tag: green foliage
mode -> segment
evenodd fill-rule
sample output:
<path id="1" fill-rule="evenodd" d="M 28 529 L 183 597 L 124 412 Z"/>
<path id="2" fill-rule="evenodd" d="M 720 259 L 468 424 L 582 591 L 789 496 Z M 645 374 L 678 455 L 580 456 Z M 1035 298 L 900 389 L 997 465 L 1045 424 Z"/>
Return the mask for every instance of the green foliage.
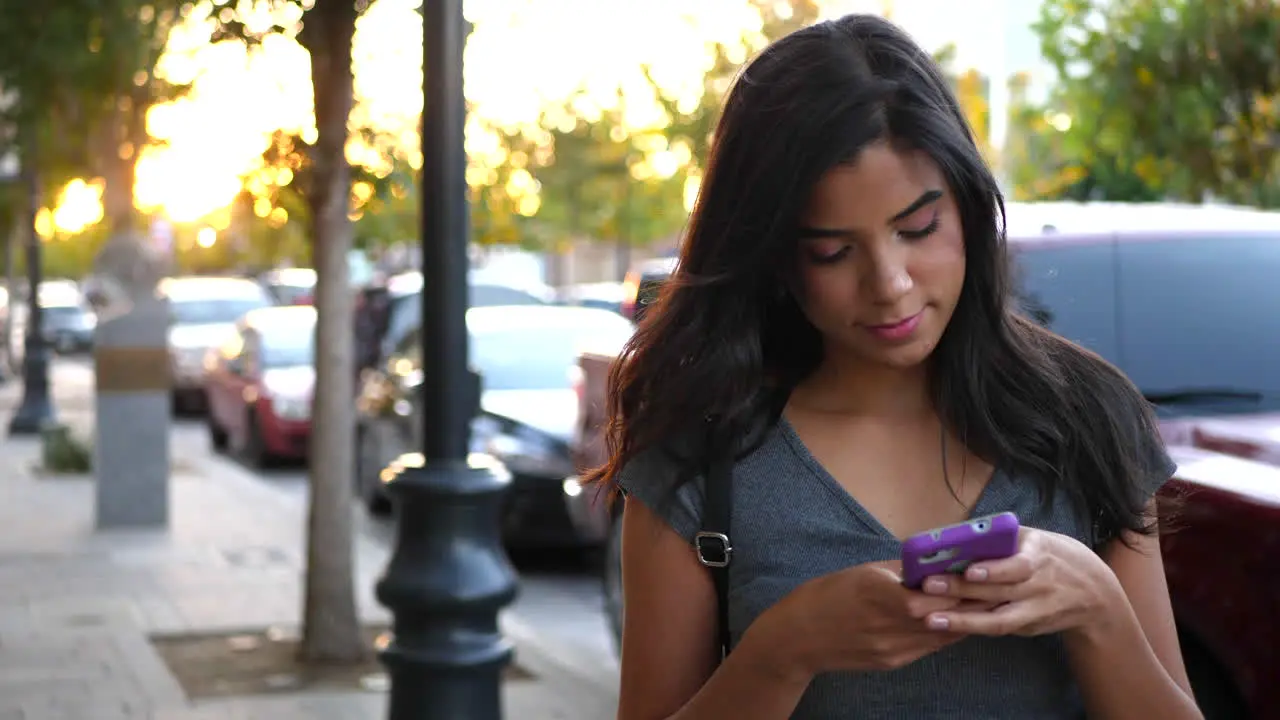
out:
<path id="1" fill-rule="evenodd" d="M 69 426 L 58 424 L 53 424 L 41 429 L 41 470 L 48 473 L 59 474 L 86 474 L 92 471 L 92 462 L 93 450 L 90 444 L 77 437 Z"/>
<path id="2" fill-rule="evenodd" d="M 1248 0 L 1221 0 L 1210 3 L 1187 0 L 1046 0 L 1036 27 L 1044 55 L 1058 70 L 1059 88 L 1046 111 L 1070 117 L 1070 127 L 1061 133 L 1061 166 L 1057 169 L 1066 181 L 1053 191 L 1057 194 L 1115 199 L 1167 197 L 1197 202 L 1211 196 L 1233 202 L 1269 206 L 1280 206 L 1280 46 L 1280 11 L 1275 4 Z"/>
<path id="3" fill-rule="evenodd" d="M 587 116 L 573 99 L 544 111 L 538 132 L 487 128 L 499 136 L 507 159 L 497 167 L 471 169 L 472 240 L 484 244 L 516 244 L 535 249 L 554 249 L 570 238 L 583 237 L 640 246 L 673 235 L 685 222 L 684 198 L 686 183 L 699 177 L 724 94 L 746 57 L 740 47 L 716 46 L 715 64 L 705 78 L 703 98 L 693 109 L 683 108 L 653 84 L 670 124 L 665 128 L 640 131 L 624 127 L 621 105 Z M 369 249 L 418 236 L 418 174 L 408 163 L 403 152 L 370 129 L 356 128 L 367 145 L 377 148 L 391 170 L 353 167 L 352 207 L 356 246 Z M 265 176 L 275 179 L 287 167 L 287 183 L 248 181 L 256 196 L 267 198 L 276 208 L 308 195 L 314 149 L 299 138 L 280 135 L 264 156 Z M 748 51 L 817 20 L 820 8 L 815 0 L 780 3 L 769 0 L 748 0 L 760 14 L 763 23 L 757 36 L 744 39 Z M 279 25 L 250 28 L 242 24 L 225 0 L 212 6 L 219 28 L 215 38 L 257 43 L 269 33 L 290 31 Z M 276 8 L 294 7 L 302 21 L 301 41 L 309 28 L 303 3 L 293 0 L 258 0 L 258 5 Z M 664 150 L 685 161 L 678 168 L 650 168 L 646 161 Z M 527 185 L 536 183 L 538 203 L 531 206 Z M 288 228 L 304 216 L 290 208 Z"/>
<path id="4" fill-rule="evenodd" d="M 694 107 L 682 107 L 681 98 L 668 95 L 650 73 L 643 68 L 668 121 L 665 127 L 638 132 L 624 127 L 622 102 L 590 118 L 574 112 L 572 99 L 565 107 L 544 114 L 543 125 L 551 137 L 549 157 L 527 143 L 515 145 L 513 156 L 530 164 L 530 170 L 540 183 L 543 202 L 533 231 L 544 245 L 568 237 L 586 237 L 641 246 L 670 236 L 683 226 L 686 216 L 684 205 L 686 183 L 699 180 L 726 92 L 750 54 L 768 43 L 816 21 L 821 11 L 816 0 L 795 0 L 783 3 L 766 0 L 749 0 L 761 17 L 761 29 L 737 46 L 715 44 L 713 64 L 704 77 L 702 96 Z M 671 152 L 682 162 L 671 175 L 668 168 L 647 166 L 655 152 Z M 500 205 L 487 197 L 490 207 Z"/>
<path id="5" fill-rule="evenodd" d="M 973 68 L 958 72 L 955 68 L 956 46 L 950 43 L 943 46 L 933 53 L 933 60 L 942 70 L 963 111 L 977 145 L 984 156 L 990 162 L 995 159 L 989 143 L 990 111 L 989 107 L 990 79 Z"/>
<path id="6" fill-rule="evenodd" d="M 12 94 L 12 104 L 0 111 L 0 123 L 15 128 L 41 147 L 28 147 L 26 151 L 39 157 L 40 171 L 53 184 L 94 169 L 97 154 L 118 152 L 116 144 L 132 141 L 131 137 L 103 137 L 103 121 L 113 113 L 148 106 L 154 98 L 170 97 L 183 90 L 159 81 L 152 72 L 183 6 L 179 0 L 65 0 L 47 3 L 0 0 L 0 86 Z M 17 142 L 19 137 L 0 138 L 0 146 Z M 100 142 L 113 142 L 109 148 L 99 147 Z"/>

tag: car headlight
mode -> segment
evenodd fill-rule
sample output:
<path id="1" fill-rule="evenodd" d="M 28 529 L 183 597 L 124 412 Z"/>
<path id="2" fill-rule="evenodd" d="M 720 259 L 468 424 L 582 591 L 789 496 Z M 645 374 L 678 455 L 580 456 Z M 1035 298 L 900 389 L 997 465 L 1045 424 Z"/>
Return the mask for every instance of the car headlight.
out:
<path id="1" fill-rule="evenodd" d="M 281 419 L 290 420 L 305 420 L 310 418 L 310 402 L 304 399 L 275 396 L 271 400 L 273 412 Z"/>
<path id="2" fill-rule="evenodd" d="M 204 348 L 186 348 L 184 347 L 171 349 L 171 357 L 176 368 L 182 371 L 191 372 L 196 372 L 204 369 L 204 359 L 206 351 Z"/>

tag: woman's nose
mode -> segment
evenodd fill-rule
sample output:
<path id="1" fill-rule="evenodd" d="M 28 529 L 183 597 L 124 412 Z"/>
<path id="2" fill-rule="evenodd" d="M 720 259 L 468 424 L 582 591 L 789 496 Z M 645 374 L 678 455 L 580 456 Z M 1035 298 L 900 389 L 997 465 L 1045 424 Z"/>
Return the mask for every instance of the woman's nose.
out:
<path id="1" fill-rule="evenodd" d="M 868 285 L 872 292 L 875 300 L 882 303 L 894 303 L 911 291 L 914 287 L 914 282 L 907 268 L 904 255 L 895 249 L 888 249 L 876 255 L 871 267 L 872 277 L 868 278 Z"/>

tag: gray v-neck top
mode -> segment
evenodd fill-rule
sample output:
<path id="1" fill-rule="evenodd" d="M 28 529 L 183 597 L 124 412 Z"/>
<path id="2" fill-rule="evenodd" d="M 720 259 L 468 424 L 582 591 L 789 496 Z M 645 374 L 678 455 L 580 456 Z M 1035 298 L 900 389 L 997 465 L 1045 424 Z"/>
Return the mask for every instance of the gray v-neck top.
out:
<path id="1" fill-rule="evenodd" d="M 901 543 L 847 493 L 811 454 L 784 418 L 767 434 L 759 448 L 738 462 L 733 470 L 731 543 L 735 550 L 729 570 L 729 622 L 732 643 L 737 643 L 753 620 L 805 581 L 859 564 L 900 558 Z M 891 719 L 895 720 L 1076 719 L 1086 716 L 1059 635 L 1034 637 L 970 637 L 894 671 L 824 673 L 814 679 L 791 718 L 797 720 Z M 678 473 L 668 455 L 654 450 L 638 456 L 619 473 L 618 482 L 628 497 L 644 502 L 690 543 L 700 527 L 704 490 L 701 476 L 670 493 Z M 972 511 L 973 517 L 1006 511 L 1014 512 L 1023 525 L 1060 533 L 1089 544 L 1091 529 L 1065 494 L 1059 491 L 1046 511 L 1034 482 L 996 470 Z M 1152 495 L 1175 468 L 1157 439 L 1157 449 L 1146 491 Z"/>

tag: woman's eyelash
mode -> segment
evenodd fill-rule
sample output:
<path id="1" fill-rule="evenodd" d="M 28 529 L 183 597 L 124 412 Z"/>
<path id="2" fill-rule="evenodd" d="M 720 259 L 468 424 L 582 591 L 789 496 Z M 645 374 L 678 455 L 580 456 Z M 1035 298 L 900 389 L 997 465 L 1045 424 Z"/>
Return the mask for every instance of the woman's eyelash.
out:
<path id="1" fill-rule="evenodd" d="M 846 245 L 836 252 L 827 254 L 822 254 L 810 252 L 810 258 L 813 263 L 821 265 L 832 264 L 839 261 L 848 255 L 852 246 Z"/>
<path id="2" fill-rule="evenodd" d="M 913 240 L 917 239 L 921 239 L 930 235 L 937 231 L 940 221 L 939 217 L 935 215 L 931 222 L 923 228 L 916 230 L 900 230 L 899 235 L 905 239 Z"/>
<path id="3" fill-rule="evenodd" d="M 929 224 L 922 228 L 914 230 L 899 230 L 898 234 L 905 240 L 918 240 L 930 236 L 939 229 L 940 219 L 936 214 Z M 833 264 L 845 258 L 852 249 L 852 245 L 846 245 L 833 253 L 822 254 L 810 251 L 809 255 L 812 262 L 821 265 Z"/>

